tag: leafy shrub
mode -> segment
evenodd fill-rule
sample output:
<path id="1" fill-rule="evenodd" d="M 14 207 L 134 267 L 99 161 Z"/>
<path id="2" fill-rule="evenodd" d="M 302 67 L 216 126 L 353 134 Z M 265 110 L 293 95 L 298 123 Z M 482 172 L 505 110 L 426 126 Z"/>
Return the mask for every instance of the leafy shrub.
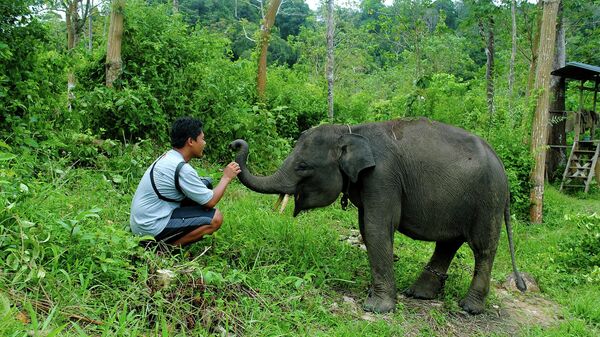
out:
<path id="1" fill-rule="evenodd" d="M 165 131 L 168 127 L 168 123 L 160 105 L 147 86 L 141 84 L 135 88 L 128 87 L 121 90 L 112 89 L 102 86 L 97 87 L 91 92 L 81 97 L 77 103 L 85 125 L 95 133 L 104 138 L 121 139 L 131 140 L 144 137 L 152 137 L 166 142 Z"/>
<path id="2" fill-rule="evenodd" d="M 65 64 L 65 58 L 53 49 L 47 25 L 31 14 L 34 7 L 34 1 L 24 0 L 3 2 L 1 9 L 3 18 L 0 22 L 0 107 L 0 119 L 13 117 L 36 118 L 43 118 L 51 115 L 55 117 L 62 101 L 61 94 L 66 88 L 66 78 L 63 72 Z M 4 129 L 10 123 L 1 123 L 0 128 Z"/>
<path id="3" fill-rule="evenodd" d="M 319 124 L 319 122 L 327 117 L 327 108 L 326 91 L 320 86 L 309 81 L 307 75 L 284 67 L 269 68 L 269 81 L 267 85 L 268 106 L 272 107 L 271 111 L 276 114 L 276 120 L 277 130 L 281 137 L 292 139 L 297 139 L 301 132 Z"/>
<path id="4" fill-rule="evenodd" d="M 517 215 L 523 218 L 527 216 L 530 204 L 529 194 L 530 190 L 529 177 L 532 167 L 534 163 L 533 159 L 529 154 L 528 148 L 523 144 L 512 140 L 510 138 L 502 140 L 494 139 L 490 141 L 495 151 L 503 163 L 508 177 L 511 197 L 512 213 Z"/>
<path id="5" fill-rule="evenodd" d="M 207 130 L 213 130 L 212 132 L 214 139 L 235 139 L 240 138 L 246 140 L 249 144 L 251 153 L 249 157 L 252 164 L 252 169 L 260 173 L 269 172 L 276 168 L 282 160 L 291 150 L 290 140 L 282 137 L 278 134 L 277 127 L 277 113 L 267 109 L 264 105 L 257 105 L 245 110 L 240 110 L 233 112 L 226 112 L 222 120 L 229 120 L 235 122 L 229 128 L 221 126 L 218 120 L 214 119 L 207 120 L 206 125 Z M 225 153 L 229 156 L 221 158 L 232 158 L 233 154 L 229 148 L 229 142 L 211 142 L 207 141 L 209 152 Z"/>
<path id="6" fill-rule="evenodd" d="M 586 214 L 566 215 L 565 220 L 573 223 L 577 229 L 573 231 L 573 234 L 567 237 L 559 244 L 558 253 L 555 260 L 561 270 L 566 273 L 573 275 L 572 282 L 577 283 L 583 283 L 600 284 L 600 215 L 595 213 L 591 214 Z"/>

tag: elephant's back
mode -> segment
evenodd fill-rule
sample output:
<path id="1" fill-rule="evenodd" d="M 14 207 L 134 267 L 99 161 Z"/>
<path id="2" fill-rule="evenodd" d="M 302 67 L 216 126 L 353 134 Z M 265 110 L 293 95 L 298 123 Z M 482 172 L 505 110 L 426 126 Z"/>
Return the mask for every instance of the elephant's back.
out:
<path id="1" fill-rule="evenodd" d="M 449 219 L 460 218 L 464 221 L 465 214 L 472 214 L 474 209 L 482 208 L 503 211 L 508 195 L 508 182 L 502 163 L 491 147 L 480 137 L 457 127 L 425 119 L 418 119 L 391 125 L 395 125 L 394 129 L 398 134 L 394 140 L 398 151 L 397 164 L 409 178 L 405 179 L 403 188 L 405 195 L 404 204 L 413 205 L 414 209 L 418 209 L 421 217 L 427 218 L 431 215 L 437 218 L 441 214 L 446 214 L 442 218 Z"/>

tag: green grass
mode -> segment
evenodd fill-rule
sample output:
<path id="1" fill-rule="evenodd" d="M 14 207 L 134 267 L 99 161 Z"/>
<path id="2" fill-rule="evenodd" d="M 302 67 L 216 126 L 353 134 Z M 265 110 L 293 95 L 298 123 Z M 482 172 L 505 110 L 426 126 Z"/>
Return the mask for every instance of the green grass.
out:
<path id="1" fill-rule="evenodd" d="M 589 215 L 600 208 L 600 194 L 575 198 L 558 193 L 552 186 L 547 188 L 545 224 L 536 226 L 514 220 L 515 241 L 519 268 L 533 275 L 539 282 L 542 293 L 513 296 L 537 296 L 557 303 L 564 319 L 547 326 L 533 324 L 508 327 L 509 318 L 487 329 L 487 322 L 494 320 L 494 306 L 503 307 L 503 301 L 493 288 L 487 303 L 488 314 L 474 318 L 462 314 L 457 304 L 468 288 L 473 267 L 472 253 L 466 246 L 461 248 L 450 269 L 445 292 L 432 308 L 428 301 L 400 300 L 394 314 L 365 316 L 360 306 L 371 281 L 366 252 L 343 241 L 340 237 L 357 228 L 356 210 L 342 211 L 338 204 L 292 217 L 292 203 L 283 215 L 272 210 L 277 197 L 252 193 L 237 182 L 232 184 L 220 206 L 226 221 L 215 235 L 179 252 L 163 253 L 142 250 L 128 230 L 129 202 L 142 169 L 111 169 L 110 163 L 101 170 L 80 168 L 69 170 L 62 179 L 40 179 L 32 182 L 27 196 L 2 214 L 0 245 L 5 258 L 0 261 L 0 336 L 22 336 L 36 331 L 40 336 L 141 336 L 145 335 L 182 336 L 222 335 L 224 331 L 243 336 L 359 336 L 446 335 L 450 332 L 466 335 L 504 335 L 516 333 L 527 336 L 565 335 L 582 336 L 598 335 L 600 323 L 600 276 L 596 266 L 575 260 L 588 246 L 591 233 L 600 220 Z M 396 234 L 395 243 L 397 287 L 402 291 L 412 283 L 433 251 L 433 244 L 415 241 Z M 493 272 L 493 283 L 498 286 L 511 271 L 506 235 L 503 234 Z M 176 276 L 167 286 L 161 286 L 157 276 L 162 269 L 173 271 Z M 220 174 L 207 167 L 216 177 Z"/>

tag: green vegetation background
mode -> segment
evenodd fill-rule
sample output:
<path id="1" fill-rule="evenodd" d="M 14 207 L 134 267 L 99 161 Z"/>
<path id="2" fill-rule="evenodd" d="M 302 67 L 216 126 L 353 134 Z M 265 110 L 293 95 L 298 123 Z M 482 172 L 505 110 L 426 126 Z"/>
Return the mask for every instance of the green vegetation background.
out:
<path id="1" fill-rule="evenodd" d="M 371 323 L 343 303 L 344 295 L 361 303 L 371 279 L 365 252 L 339 239 L 356 227 L 356 210 L 344 212 L 336 205 L 294 218 L 272 212 L 272 198 L 251 193 L 239 184 L 232 185 L 222 206 L 226 224 L 215 236 L 177 254 L 143 251 L 128 230 L 129 201 L 142 174 L 153 159 L 166 149 L 168 124 L 177 116 L 192 115 L 204 119 L 208 145 L 206 158 L 194 164 L 206 175 L 220 176 L 218 168 L 233 158 L 227 144 L 235 138 L 245 138 L 251 146 L 250 166 L 257 173 L 271 172 L 289 151 L 301 131 L 326 121 L 325 29 L 321 11 L 313 12 L 300 0 L 283 3 L 270 46 L 266 102 L 258 104 L 255 92 L 256 54 L 260 14 L 250 3 L 241 2 L 234 13 L 232 1 L 181 0 L 181 14 L 173 14 L 170 2 L 133 0 L 126 3 L 123 48 L 124 71 L 114 90 L 104 87 L 105 31 L 108 23 L 107 6 L 93 11 L 93 49 L 88 51 L 85 35 L 74 50 L 66 51 L 64 23 L 59 17 L 37 10 L 53 1 L 5 0 L 0 2 L 0 198 L 0 336 L 18 336 L 29 333 L 46 336 L 59 335 L 220 335 L 227 332 L 243 335 L 366 335 L 440 334 L 459 309 L 456 303 L 468 286 L 472 257 L 465 246 L 453 263 L 442 307 L 425 318 L 401 302 L 395 314 Z M 519 41 L 522 51 L 517 55 L 515 91 L 510 96 L 506 83 L 510 54 L 510 10 L 506 2 L 497 7 L 482 2 L 399 1 L 387 8 L 377 1 L 363 1 L 356 9 L 336 9 L 336 74 L 335 123 L 358 123 L 403 117 L 424 116 L 465 128 L 486 138 L 502 158 L 510 179 L 518 264 L 539 281 L 543 297 L 558 302 L 565 319 L 549 328 L 534 325 L 520 328 L 519 335 L 598 335 L 600 322 L 600 215 L 600 196 L 596 187 L 589 196 L 564 196 L 549 185 L 545 203 L 545 225 L 526 225 L 531 158 L 528 147 L 532 105 L 525 97 L 529 63 L 527 47 L 538 12 L 533 4 L 519 3 Z M 599 1 L 571 1 L 566 3 L 568 60 L 600 65 L 597 51 Z M 399 289 L 407 288 L 431 254 L 432 245 L 396 236 L 396 274 Z M 485 95 L 485 57 L 477 17 L 495 17 L 496 47 L 495 114 L 489 115 Z M 498 284 L 511 270 L 504 236 L 492 276 Z M 67 106 L 66 77 L 72 69 L 77 79 L 70 110 Z M 174 270 L 177 276 L 167 287 L 158 286 L 158 270 Z M 573 110 L 578 98 L 569 91 L 567 106 Z M 488 305 L 502 305 L 493 291 Z"/>

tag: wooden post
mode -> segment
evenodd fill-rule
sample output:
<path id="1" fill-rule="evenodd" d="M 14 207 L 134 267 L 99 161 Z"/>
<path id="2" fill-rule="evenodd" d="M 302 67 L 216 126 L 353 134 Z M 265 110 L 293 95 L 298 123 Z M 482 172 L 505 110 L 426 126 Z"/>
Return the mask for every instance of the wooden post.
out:
<path id="1" fill-rule="evenodd" d="M 530 219 L 532 223 L 541 224 L 543 219 L 542 215 L 545 177 L 545 164 L 548 135 L 549 108 L 550 98 L 550 85 L 551 69 L 554 57 L 554 53 L 556 33 L 556 22 L 559 5 L 559 0 L 543 0 L 543 12 L 538 53 L 538 64 L 535 83 L 536 93 L 538 93 L 536 109 L 534 118 L 532 134 L 531 151 L 534 157 L 535 161 L 534 167 L 531 174 L 531 187 L 530 198 L 531 202 L 530 211 Z"/>

